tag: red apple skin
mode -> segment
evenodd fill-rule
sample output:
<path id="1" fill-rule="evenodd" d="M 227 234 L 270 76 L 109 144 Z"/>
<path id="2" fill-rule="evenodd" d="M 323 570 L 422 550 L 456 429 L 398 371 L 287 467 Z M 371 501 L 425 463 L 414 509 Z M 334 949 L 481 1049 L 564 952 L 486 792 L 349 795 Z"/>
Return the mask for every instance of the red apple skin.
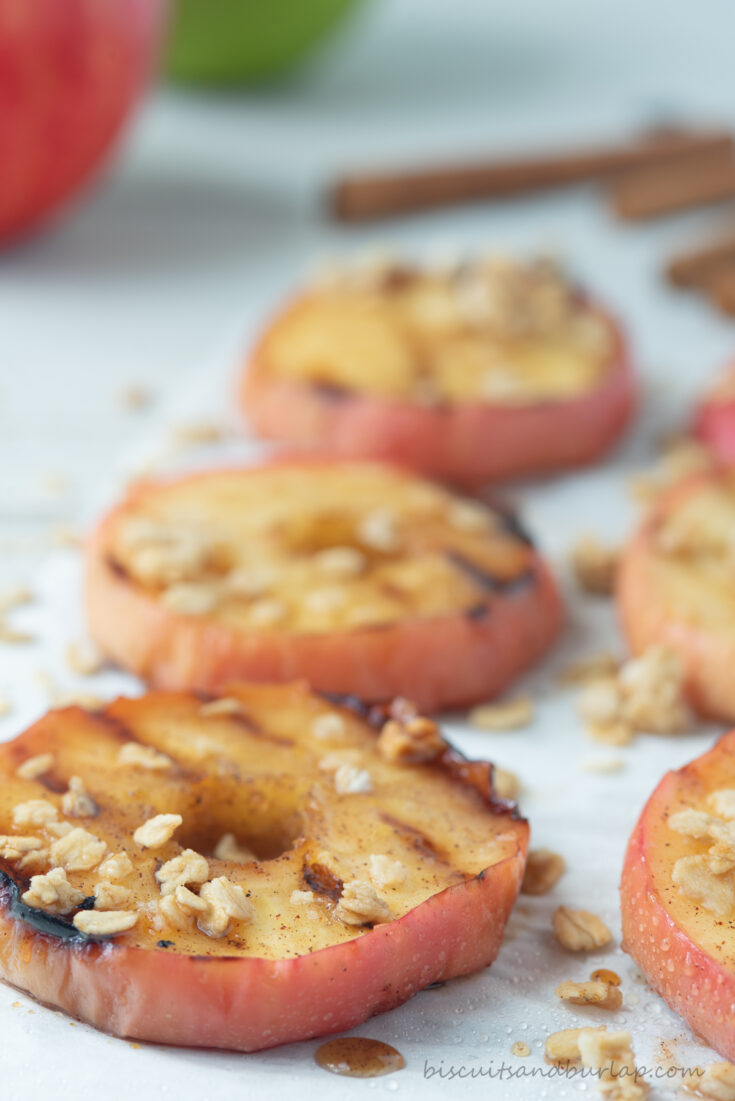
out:
<path id="1" fill-rule="evenodd" d="M 729 968 L 725 951 L 721 962 L 705 951 L 674 920 L 665 903 L 654 875 L 657 857 L 674 836 L 665 824 L 668 814 L 687 806 L 687 792 L 697 793 L 708 770 L 719 769 L 722 759 L 735 755 L 735 735 L 735 730 L 721 738 L 712 750 L 677 772 L 667 773 L 648 801 L 629 841 L 624 862 L 620 891 L 623 938 L 623 946 L 639 966 L 650 984 L 693 1030 L 726 1059 L 735 1061 L 735 963 L 731 956 Z M 713 928 L 718 920 L 712 915 Z"/>
<path id="2" fill-rule="evenodd" d="M 626 340 L 620 326 L 608 318 L 616 342 L 613 360 L 599 387 L 576 398 L 517 406 L 476 401 L 435 407 L 379 397 L 325 392 L 322 388 L 275 378 L 261 368 L 258 347 L 243 373 L 240 386 L 241 405 L 250 424 L 259 436 L 285 442 L 297 452 L 314 452 L 348 458 L 373 458 L 406 466 L 420 473 L 472 488 L 496 481 L 588 465 L 601 457 L 615 445 L 636 410 L 637 388 Z"/>
<path id="3" fill-rule="evenodd" d="M 0 886 L 0 976 L 40 1000 L 114 1035 L 170 1045 L 217 1048 L 249 1052 L 349 1029 L 376 1014 L 398 1006 L 432 983 L 475 972 L 491 964 L 499 951 L 506 923 L 517 896 L 524 871 L 528 841 L 528 825 L 507 803 L 500 812 L 508 815 L 507 832 L 514 835 L 517 847 L 508 857 L 471 878 L 443 890 L 392 923 L 379 925 L 350 941 L 301 956 L 277 960 L 261 958 L 190 956 L 162 948 L 154 951 L 95 941 L 82 943 L 39 932 L 11 913 L 13 898 L 9 885 Z M 469 782 L 486 791 L 490 765 L 467 764 Z"/>
<path id="4" fill-rule="evenodd" d="M 710 447 L 718 460 L 726 464 L 735 464 L 735 395 L 735 362 L 727 367 L 714 388 L 700 403 L 695 413 L 693 426 L 695 435 L 704 443 Z"/>
<path id="5" fill-rule="evenodd" d="M 3 0 L 0 16 L 0 242 L 13 239 L 29 231 L 74 195 L 101 163 L 146 84 L 157 48 L 166 0 Z"/>

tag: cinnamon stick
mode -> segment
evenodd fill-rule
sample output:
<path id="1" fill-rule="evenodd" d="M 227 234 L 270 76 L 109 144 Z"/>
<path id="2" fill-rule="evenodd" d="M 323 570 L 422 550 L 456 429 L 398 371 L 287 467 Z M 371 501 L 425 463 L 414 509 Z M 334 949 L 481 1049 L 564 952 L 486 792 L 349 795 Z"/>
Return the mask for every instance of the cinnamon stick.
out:
<path id="1" fill-rule="evenodd" d="M 735 231 L 705 246 L 680 253 L 670 260 L 666 269 L 666 276 L 672 285 L 683 288 L 703 286 L 716 269 L 735 261 Z"/>
<path id="2" fill-rule="evenodd" d="M 465 200 L 510 196 L 587 181 L 605 179 L 623 171 L 708 155 L 726 155 L 734 149 L 733 134 L 725 130 L 697 131 L 668 131 L 616 145 L 500 160 L 461 164 L 445 168 L 429 168 L 405 172 L 351 174 L 338 181 L 331 194 L 331 210 L 338 219 L 356 221 L 419 210 Z"/>
<path id="3" fill-rule="evenodd" d="M 675 160 L 666 165 L 633 172 L 624 176 L 614 185 L 611 195 L 612 205 L 619 217 L 628 220 L 641 220 L 650 219 L 735 197 L 735 158 L 729 152 L 722 155 L 709 154 L 698 160 Z"/>

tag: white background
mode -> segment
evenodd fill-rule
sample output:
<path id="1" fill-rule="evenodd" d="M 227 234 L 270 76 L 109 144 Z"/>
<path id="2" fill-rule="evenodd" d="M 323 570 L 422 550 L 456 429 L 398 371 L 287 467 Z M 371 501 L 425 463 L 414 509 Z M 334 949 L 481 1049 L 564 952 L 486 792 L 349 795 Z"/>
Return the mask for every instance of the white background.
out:
<path id="1" fill-rule="evenodd" d="M 584 187 L 551 197 L 476 206 L 352 230 L 331 225 L 322 212 L 322 188 L 337 168 L 534 148 L 558 142 L 607 139 L 668 118 L 735 123 L 734 12 L 731 0 L 706 0 L 695 5 L 623 0 L 613 5 L 580 0 L 452 0 L 375 0 L 317 62 L 279 86 L 239 96 L 162 91 L 146 106 L 105 184 L 53 231 L 0 256 L 0 580 L 24 579 L 41 591 L 42 602 L 18 618 L 42 638 L 39 647 L 0 647 L 0 687 L 17 705 L 0 730 L 8 738 L 46 706 L 32 674 L 40 666 L 64 678 L 59 646 L 79 630 L 74 555 L 49 552 L 53 524 L 85 518 L 126 467 L 136 439 L 161 440 L 165 426 L 208 407 L 233 423 L 231 388 L 239 347 L 284 292 L 322 256 L 383 243 L 416 251 L 487 246 L 555 249 L 625 317 L 646 382 L 645 413 L 615 462 L 595 472 L 516 490 L 531 527 L 563 571 L 565 550 L 583 529 L 621 537 L 635 519 L 624 488 L 626 472 L 651 458 L 654 433 L 682 418 L 688 402 L 735 346 L 735 330 L 697 302 L 668 291 L 657 274 L 666 255 L 729 216 L 711 211 L 634 229 L 617 225 L 596 193 Z M 455 730 L 463 747 L 521 772 L 535 841 L 566 853 L 571 870 L 551 897 L 521 902 L 511 924 L 512 936 L 491 972 L 429 993 L 357 1031 L 396 1043 L 409 1060 L 404 1073 L 367 1083 L 333 1079 L 310 1065 L 313 1043 L 250 1057 L 129 1047 L 32 1004 L 0 987 L 2 1099 L 48 1094 L 85 1099 L 105 1089 L 107 1097 L 239 1098 L 277 1088 L 284 1100 L 317 1089 L 321 1095 L 488 1096 L 501 1099 L 577 1096 L 577 1084 L 422 1080 L 423 1062 L 538 1064 L 543 1037 L 552 1029 L 606 1018 L 554 1006 L 553 986 L 604 962 L 624 974 L 625 1010 L 606 1020 L 633 1028 L 639 1061 L 652 1065 L 664 1037 L 684 1062 L 712 1057 L 690 1045 L 687 1032 L 646 989 L 617 949 L 580 962 L 552 949 L 548 917 L 559 901 L 596 909 L 617 932 L 616 886 L 624 842 L 643 801 L 662 773 L 708 746 L 711 730 L 681 740 L 640 738 L 625 754 L 625 771 L 609 776 L 590 775 L 580 765 L 600 750 L 585 740 L 570 699 L 552 693 L 553 672 L 571 656 L 619 643 L 611 610 L 574 598 L 564 648 L 526 684 L 540 699 L 538 719 L 529 732 L 492 736 Z M 132 382 L 152 388 L 157 400 L 136 415 L 120 408 L 119 391 Z M 508 1052 L 514 1039 L 528 1039 L 534 1055 L 515 1061 Z M 101 687 L 114 692 L 126 682 L 108 674 Z M 52 472 L 65 478 L 63 491 L 48 484 Z"/>

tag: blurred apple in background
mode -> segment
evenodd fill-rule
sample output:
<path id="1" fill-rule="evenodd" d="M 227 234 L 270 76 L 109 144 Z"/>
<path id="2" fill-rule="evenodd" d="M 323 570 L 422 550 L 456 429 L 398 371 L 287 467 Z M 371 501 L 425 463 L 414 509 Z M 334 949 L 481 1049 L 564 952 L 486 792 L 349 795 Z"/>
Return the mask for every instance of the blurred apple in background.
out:
<path id="1" fill-rule="evenodd" d="M 277 74 L 302 57 L 332 29 L 349 9 L 356 6 L 356 0 L 176 0 L 173 12 L 167 64 L 168 73 L 176 80 L 210 83 L 235 83 L 261 80 Z"/>
<path id="2" fill-rule="evenodd" d="M 99 166 L 148 79 L 157 50 L 165 9 L 165 0 L 0 0 L 0 241 L 16 237 L 34 227 L 72 196 Z"/>

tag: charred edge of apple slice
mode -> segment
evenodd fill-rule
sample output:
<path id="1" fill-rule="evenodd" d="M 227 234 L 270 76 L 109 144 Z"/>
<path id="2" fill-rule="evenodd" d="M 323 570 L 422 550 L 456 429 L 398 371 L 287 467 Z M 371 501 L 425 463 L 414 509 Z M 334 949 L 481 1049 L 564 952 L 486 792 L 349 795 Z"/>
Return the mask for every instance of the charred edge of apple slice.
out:
<path id="1" fill-rule="evenodd" d="M 491 762 L 470 760 L 452 745 L 448 747 L 434 763 L 419 767 L 440 767 L 453 779 L 475 790 L 493 813 L 504 814 L 517 821 L 526 821 L 515 801 L 504 799 L 496 793 L 493 783 L 494 766 Z M 353 695 L 314 690 L 314 694 L 337 707 L 341 707 L 353 713 L 375 731 L 379 732 L 388 720 L 395 717 L 395 701 L 391 700 L 368 703 Z"/>
<path id="2" fill-rule="evenodd" d="M 481 567 L 461 553 L 454 550 L 447 550 L 444 555 L 452 565 L 467 577 L 479 588 L 489 593 L 506 595 L 521 591 L 533 586 L 537 581 L 537 572 L 534 567 L 530 567 L 513 577 L 508 579 L 500 578 Z M 478 605 L 474 605 L 472 609 L 473 615 L 476 619 Z"/>
<path id="3" fill-rule="evenodd" d="M 0 907 L 4 904 L 9 916 L 27 926 L 35 933 L 53 938 L 71 946 L 79 946 L 99 943 L 106 938 L 93 937 L 80 931 L 70 922 L 58 915 L 50 914 L 43 910 L 29 906 L 21 901 L 21 887 L 6 871 L 0 870 Z M 95 896 L 88 896 L 77 909 L 82 910 L 94 909 Z"/>
<path id="4" fill-rule="evenodd" d="M 535 543 L 520 518 L 518 511 L 506 503 L 490 500 L 486 504 L 497 516 L 501 523 L 503 531 L 507 534 L 513 536 L 526 546 L 534 549 Z"/>

